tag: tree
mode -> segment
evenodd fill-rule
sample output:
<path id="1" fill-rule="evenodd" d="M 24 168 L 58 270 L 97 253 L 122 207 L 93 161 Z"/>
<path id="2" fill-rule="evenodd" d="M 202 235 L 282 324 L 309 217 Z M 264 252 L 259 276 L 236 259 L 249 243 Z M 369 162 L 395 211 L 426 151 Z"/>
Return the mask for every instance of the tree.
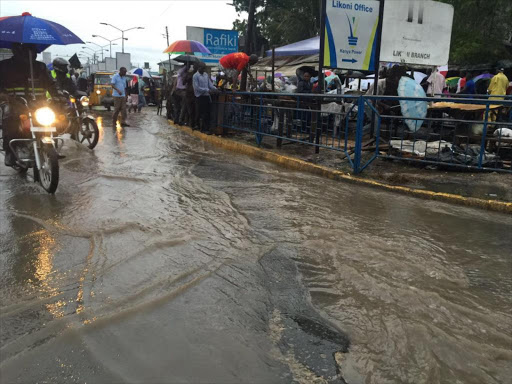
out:
<path id="1" fill-rule="evenodd" d="M 457 64 L 475 64 L 492 63 L 504 59 L 511 59 L 512 55 L 504 43 L 512 31 L 512 1 L 508 0 L 440 0 L 454 6 L 454 14 L 450 52 L 450 63 Z"/>
<path id="2" fill-rule="evenodd" d="M 320 0 L 255 0 L 257 4 L 255 18 L 256 27 L 253 39 L 256 42 L 254 51 L 258 53 L 262 45 L 268 47 L 285 45 L 312 37 L 317 36 L 320 28 Z M 233 0 L 233 4 L 240 17 L 241 12 L 247 12 L 249 5 L 249 0 Z M 235 30 L 238 30 L 245 38 L 246 26 L 246 21 L 239 18 L 233 24 Z"/>
<path id="3" fill-rule="evenodd" d="M 450 63 L 457 64 L 474 64 L 491 63 L 505 59 L 512 59 L 511 47 L 505 44 L 505 40 L 510 38 L 512 31 L 512 0 L 437 0 L 454 6 L 454 15 L 450 53 Z M 288 44 L 319 35 L 320 25 L 320 0 L 257 0 L 257 11 L 255 16 L 256 26 L 252 40 L 256 42 L 253 52 L 259 52 L 263 44 L 268 48 Z M 242 12 L 247 12 L 249 5 L 249 0 L 233 0 L 233 4 L 240 17 L 234 22 L 234 28 L 244 36 L 246 32 L 246 21 L 240 18 Z"/>

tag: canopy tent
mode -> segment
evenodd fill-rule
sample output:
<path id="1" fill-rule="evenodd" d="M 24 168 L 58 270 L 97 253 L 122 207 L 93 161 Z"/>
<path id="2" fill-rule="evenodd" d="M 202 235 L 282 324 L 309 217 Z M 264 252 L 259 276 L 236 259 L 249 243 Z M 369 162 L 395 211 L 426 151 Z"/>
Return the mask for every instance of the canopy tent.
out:
<path id="1" fill-rule="evenodd" d="M 280 47 L 275 49 L 275 56 L 290 56 L 319 55 L 320 41 L 319 35 L 315 37 L 311 38 Z M 272 55 L 272 50 L 268 50 L 266 53 L 268 57 Z"/>
<path id="2" fill-rule="evenodd" d="M 275 72 L 278 72 L 285 76 L 295 76 L 298 68 L 305 65 L 318 66 L 318 55 L 305 55 L 303 56 L 288 56 L 284 57 L 276 58 L 275 63 Z M 257 64 L 251 67 L 251 71 L 265 72 L 269 73 L 272 69 L 272 57 L 266 57 L 259 60 Z"/>

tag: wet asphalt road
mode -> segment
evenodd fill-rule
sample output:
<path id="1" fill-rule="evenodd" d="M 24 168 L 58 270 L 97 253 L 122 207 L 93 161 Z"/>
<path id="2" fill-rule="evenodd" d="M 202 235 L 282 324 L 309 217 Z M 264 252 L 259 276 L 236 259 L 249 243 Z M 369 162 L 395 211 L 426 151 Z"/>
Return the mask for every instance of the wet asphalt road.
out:
<path id="1" fill-rule="evenodd" d="M 0 173 L 0 382 L 5 383 L 47 382 L 52 383 L 291 383 L 331 382 L 366 383 L 506 383 L 512 376 L 512 217 L 385 193 L 286 170 L 273 165 L 215 149 L 168 126 L 164 118 L 155 116 L 155 109 L 146 108 L 141 115 L 130 116 L 132 127 L 112 129 L 109 113 L 98 113 L 101 130 L 100 142 L 94 152 L 67 141 L 61 163 L 61 180 L 56 195 L 47 195 L 36 183 L 2 166 Z"/>

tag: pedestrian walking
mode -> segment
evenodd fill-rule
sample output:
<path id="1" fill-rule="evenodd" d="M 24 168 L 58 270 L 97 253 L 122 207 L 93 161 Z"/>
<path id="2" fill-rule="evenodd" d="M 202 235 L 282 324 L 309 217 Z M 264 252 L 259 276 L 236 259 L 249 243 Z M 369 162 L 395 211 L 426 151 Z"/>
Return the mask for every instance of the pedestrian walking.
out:
<path id="1" fill-rule="evenodd" d="M 78 86 L 78 90 L 82 92 L 88 92 L 88 84 L 87 77 L 85 72 L 81 72 L 80 76 L 77 81 Z"/>
<path id="2" fill-rule="evenodd" d="M 144 93 L 144 89 L 146 86 L 146 84 L 143 78 L 139 78 L 138 85 L 138 113 L 140 113 L 143 107 L 145 107 L 147 105 Z"/>
<path id="3" fill-rule="evenodd" d="M 186 78 L 189 68 L 188 62 L 186 65 L 182 66 L 178 72 L 178 76 L 177 80 L 176 91 L 174 92 L 175 100 L 175 107 L 176 113 L 174 122 L 179 125 L 182 125 L 183 113 L 185 108 L 186 98 Z"/>
<path id="4" fill-rule="evenodd" d="M 212 82 L 209 75 L 205 72 L 206 66 L 203 62 L 198 65 L 198 71 L 193 76 L 193 83 L 194 93 L 196 100 L 196 120 L 200 125 L 200 130 L 210 135 L 211 134 L 209 126 L 210 120 L 210 112 L 211 98 L 210 93 L 217 91 Z"/>
<path id="5" fill-rule="evenodd" d="M 114 108 L 113 121 L 113 127 L 115 130 L 119 113 L 121 113 L 121 126 L 125 127 L 130 125 L 126 123 L 127 112 L 126 109 L 126 100 L 127 96 L 126 91 L 127 85 L 125 76 L 127 71 L 125 67 L 121 67 L 118 73 L 114 75 L 111 82 L 113 89 Z"/>
<path id="6" fill-rule="evenodd" d="M 133 108 L 133 113 L 137 112 L 139 101 L 139 89 L 138 78 L 137 76 L 133 76 L 132 80 L 130 82 L 128 95 L 129 93 L 128 104 L 128 112 L 129 114 Z"/>

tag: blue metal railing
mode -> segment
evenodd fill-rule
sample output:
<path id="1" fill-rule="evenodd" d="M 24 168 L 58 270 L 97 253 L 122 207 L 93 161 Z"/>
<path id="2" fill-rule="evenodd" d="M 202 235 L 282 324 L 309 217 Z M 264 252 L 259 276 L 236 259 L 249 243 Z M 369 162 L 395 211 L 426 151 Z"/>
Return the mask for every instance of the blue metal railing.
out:
<path id="1" fill-rule="evenodd" d="M 295 94 L 244 92 L 225 94 L 222 101 L 217 101 L 217 110 L 222 109 L 222 118 L 216 123 L 226 129 L 254 134 L 257 144 L 261 145 L 264 139 L 274 138 L 279 149 L 283 144 L 292 143 L 314 147 L 317 154 L 321 148 L 343 152 L 355 174 L 362 171 L 378 158 L 382 158 L 460 168 L 512 172 L 509 160 L 512 159 L 512 137 L 508 138 L 500 128 L 512 129 L 512 96 L 503 96 L 504 100 L 495 100 L 486 95 L 453 97 L 433 97 L 421 98 L 390 96 Z M 420 119 L 401 116 L 400 102 L 423 102 L 431 103 L 444 102 L 462 104 L 471 104 L 470 110 L 429 108 L 427 116 Z M 414 131 L 408 130 L 406 121 L 421 121 L 421 129 Z"/>

